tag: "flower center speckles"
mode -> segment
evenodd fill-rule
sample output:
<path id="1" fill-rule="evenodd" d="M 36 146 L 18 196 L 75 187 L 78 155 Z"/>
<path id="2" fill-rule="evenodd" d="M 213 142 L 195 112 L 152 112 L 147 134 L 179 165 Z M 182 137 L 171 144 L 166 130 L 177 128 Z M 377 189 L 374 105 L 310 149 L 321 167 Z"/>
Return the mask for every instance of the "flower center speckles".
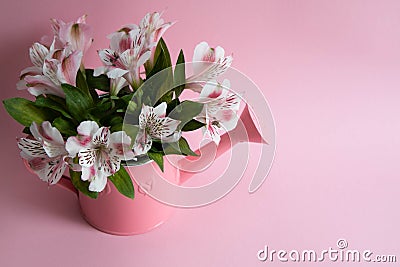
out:
<path id="1" fill-rule="evenodd" d="M 212 121 L 211 125 L 212 123 L 212 125 L 217 127 L 220 128 L 221 126 L 219 122 L 220 121 L 215 121 L 217 120 L 213 121 Z"/>

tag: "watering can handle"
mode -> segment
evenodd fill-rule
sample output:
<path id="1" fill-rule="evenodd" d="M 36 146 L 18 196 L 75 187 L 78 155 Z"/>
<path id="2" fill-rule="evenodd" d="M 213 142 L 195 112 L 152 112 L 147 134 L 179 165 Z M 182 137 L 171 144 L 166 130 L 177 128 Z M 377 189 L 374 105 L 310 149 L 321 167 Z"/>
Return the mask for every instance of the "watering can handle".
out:
<path id="1" fill-rule="evenodd" d="M 70 178 L 65 175 L 62 175 L 61 179 L 59 181 L 56 185 L 73 193 L 78 196 L 78 192 L 76 188 L 73 185 L 70 179 Z M 23 159 L 23 162 L 25 166 L 29 172 L 36 175 L 29 165 L 28 161 L 25 159 Z"/>

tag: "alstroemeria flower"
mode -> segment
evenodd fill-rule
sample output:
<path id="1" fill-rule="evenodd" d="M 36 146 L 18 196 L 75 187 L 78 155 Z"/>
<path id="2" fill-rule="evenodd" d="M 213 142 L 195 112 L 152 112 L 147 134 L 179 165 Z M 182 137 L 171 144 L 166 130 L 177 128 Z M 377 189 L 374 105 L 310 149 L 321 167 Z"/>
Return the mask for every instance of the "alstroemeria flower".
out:
<path id="1" fill-rule="evenodd" d="M 62 176 L 67 166 L 66 162 L 64 160 L 68 154 L 65 148 L 64 141 L 60 133 L 56 128 L 51 126 L 50 122 L 46 121 L 39 126 L 34 122 L 30 127 L 30 131 L 35 139 L 24 138 L 20 138 L 18 142 L 18 146 L 21 150 L 21 157 L 28 161 L 29 166 L 34 173 L 38 175 L 40 179 L 50 184 L 56 184 Z"/>
<path id="2" fill-rule="evenodd" d="M 221 85 L 214 81 L 207 83 L 203 88 L 200 94 L 199 101 L 204 104 L 203 111 L 195 118 L 198 120 L 206 124 L 205 129 L 205 134 L 208 134 L 214 142 L 218 145 L 220 141 L 220 136 L 219 131 L 221 128 L 226 131 L 233 130 L 236 126 L 239 118 L 237 114 L 240 106 L 240 99 L 236 94 L 229 92 L 230 84 L 229 80 L 225 79 Z"/>
<path id="3" fill-rule="evenodd" d="M 134 88 L 138 88 L 142 81 L 140 74 L 144 64 L 150 60 L 150 64 L 152 65 L 155 47 L 163 34 L 173 23 L 165 23 L 158 12 L 153 13 L 148 13 L 141 21 L 139 26 L 133 24 L 124 26 L 124 27 L 108 36 L 110 40 L 110 48 L 98 51 L 99 56 L 104 65 L 104 66 L 95 69 L 94 75 L 97 76 L 104 73 L 110 78 L 113 79 L 120 77 L 124 77 L 129 84 Z"/>
<path id="4" fill-rule="evenodd" d="M 78 155 L 79 160 L 79 164 L 82 168 L 82 172 L 81 179 L 84 181 L 90 181 L 89 191 L 100 192 L 105 188 L 107 181 L 107 177 L 117 172 L 120 168 L 121 160 L 127 160 L 134 159 L 134 155 L 130 147 L 131 139 L 124 131 L 120 131 L 111 133 L 108 127 L 99 127 L 97 123 L 93 121 L 85 121 L 80 123 L 79 127 L 77 128 L 78 136 L 74 137 L 69 137 L 66 144 L 66 148 L 72 158 Z"/>
<path id="5" fill-rule="evenodd" d="M 126 40 L 122 31 L 122 35 L 113 35 L 111 44 L 110 49 L 105 49 L 98 51 L 99 57 L 105 66 L 101 67 L 95 69 L 94 75 L 97 76 L 105 72 L 109 78 L 114 79 L 120 77 L 124 77 L 129 84 L 134 88 L 138 88 L 142 81 L 140 75 L 140 69 L 151 56 L 151 51 L 145 46 L 144 33 L 139 29 L 132 29 L 127 33 L 129 36 Z M 122 52 L 121 51 L 124 47 L 132 47 Z M 121 41 L 113 40 L 113 38 L 120 38 Z M 130 46 L 127 42 L 132 42 Z"/>
<path id="6" fill-rule="evenodd" d="M 140 27 L 145 33 L 145 42 L 146 42 L 145 46 L 152 50 L 151 58 L 149 59 L 150 65 L 153 65 L 154 57 L 154 50 L 157 44 L 166 30 L 174 24 L 175 23 L 171 22 L 164 23 L 164 21 L 161 17 L 161 14 L 157 12 L 152 12 L 154 13 L 147 13 L 140 23 Z"/>
<path id="7" fill-rule="evenodd" d="M 220 75 L 226 72 L 226 71 L 230 66 L 233 60 L 232 56 L 225 57 L 225 52 L 223 48 L 219 46 L 215 48 L 210 47 L 207 42 L 200 42 L 196 47 L 194 51 L 193 62 L 193 75 L 186 80 L 187 87 L 197 92 L 201 92 L 201 85 L 209 81 L 216 79 Z"/>
<path id="8" fill-rule="evenodd" d="M 139 131 L 136 137 L 133 147 L 133 151 L 135 155 L 141 155 L 147 153 L 150 149 L 152 145 L 152 139 L 159 139 L 165 142 L 176 142 L 180 137 L 180 133 L 176 131 L 177 128 L 181 121 L 166 117 L 166 112 L 167 104 L 164 102 L 155 107 L 148 106 L 143 104 L 141 112 L 139 116 Z"/>
<path id="9" fill-rule="evenodd" d="M 51 19 L 52 27 L 54 34 L 58 39 L 61 43 L 62 47 L 68 47 L 73 51 L 80 51 L 83 53 L 85 53 L 91 45 L 93 41 L 92 35 L 93 37 L 92 28 L 86 23 L 86 19 L 87 15 L 83 15 L 75 21 L 67 23 L 61 20 Z"/>
<path id="10" fill-rule="evenodd" d="M 49 48 L 39 43 L 35 43 L 30 49 L 30 56 L 33 66 L 25 69 L 21 72 L 20 77 L 21 80 L 17 83 L 17 89 L 27 89 L 32 95 L 37 96 L 43 94 L 50 94 L 62 97 L 66 97 L 61 87 L 61 83 L 67 83 L 75 85 L 77 72 L 80 66 L 82 58 L 82 51 L 76 51 L 72 52 L 65 49 L 54 49 L 55 40 L 52 44 Z"/>

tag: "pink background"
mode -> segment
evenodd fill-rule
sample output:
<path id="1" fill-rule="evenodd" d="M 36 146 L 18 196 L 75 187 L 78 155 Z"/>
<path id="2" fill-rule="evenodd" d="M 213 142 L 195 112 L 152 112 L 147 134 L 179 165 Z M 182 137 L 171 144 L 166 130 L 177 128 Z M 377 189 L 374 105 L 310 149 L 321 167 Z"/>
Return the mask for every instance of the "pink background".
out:
<path id="1" fill-rule="evenodd" d="M 2 126 L 1 139 L 0 254 L 0 266 L 278 266 L 279 262 L 258 262 L 256 253 L 266 245 L 273 249 L 311 249 L 320 250 L 335 247 L 338 238 L 346 238 L 350 249 L 370 249 L 376 254 L 396 255 L 400 261 L 399 239 L 400 167 L 400 1 L 233 1 L 226 5 L 223 1 L 106 1 L 2 0 L 0 21 L 1 50 L 1 99 L 29 94 L 14 91 L 19 71 L 29 65 L 27 49 L 40 36 L 49 32 L 49 17 L 71 20 L 87 12 L 88 21 L 95 29 L 95 42 L 87 61 L 91 67 L 99 64 L 95 51 L 108 45 L 105 36 L 124 24 L 138 21 L 147 12 L 165 10 L 164 18 L 178 22 L 164 35 L 175 60 L 180 47 L 184 49 L 187 58 L 191 58 L 193 48 L 199 41 L 206 40 L 212 45 L 220 45 L 235 56 L 234 67 L 244 72 L 258 84 L 268 99 L 276 120 L 277 150 L 275 162 L 268 179 L 257 193 L 249 195 L 246 190 L 252 175 L 250 170 L 239 185 L 225 198 L 213 205 L 198 209 L 180 210 L 166 223 L 156 230 L 140 236 L 120 237 L 104 234 L 90 227 L 80 216 L 77 200 L 73 195 L 56 187 L 49 188 L 25 170 L 19 158 L 15 140 L 22 128 L 0 109 Z M 349 266 L 393 266 L 397 264 L 349 264 Z M 310 263 L 288 263 L 289 266 L 309 266 Z M 323 266 L 331 264 L 326 262 L 313 265 Z M 334 263 L 341 267 L 347 263 Z"/>

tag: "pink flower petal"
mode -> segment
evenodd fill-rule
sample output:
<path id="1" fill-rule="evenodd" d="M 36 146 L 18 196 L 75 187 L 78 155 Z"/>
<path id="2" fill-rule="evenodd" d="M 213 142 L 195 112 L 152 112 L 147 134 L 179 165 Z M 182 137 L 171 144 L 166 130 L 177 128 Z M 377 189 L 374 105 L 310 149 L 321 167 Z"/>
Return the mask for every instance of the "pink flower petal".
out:
<path id="1" fill-rule="evenodd" d="M 75 51 L 63 60 L 61 64 L 61 68 L 58 69 L 58 76 L 61 82 L 66 83 L 68 83 L 75 86 L 77 73 L 80 67 L 82 59 L 83 53 L 80 51 Z"/>

